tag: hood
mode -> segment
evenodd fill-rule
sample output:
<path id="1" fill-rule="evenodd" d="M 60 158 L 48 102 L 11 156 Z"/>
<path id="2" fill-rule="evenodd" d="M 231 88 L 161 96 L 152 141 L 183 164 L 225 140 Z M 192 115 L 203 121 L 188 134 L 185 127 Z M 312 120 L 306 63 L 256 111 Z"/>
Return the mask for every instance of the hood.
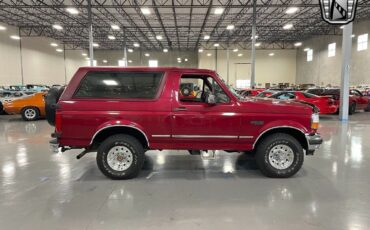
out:
<path id="1" fill-rule="evenodd" d="M 317 108 L 313 105 L 308 103 L 295 101 L 285 100 L 281 100 L 269 98 L 262 98 L 252 97 L 250 98 L 246 98 L 239 101 L 243 107 L 243 105 L 244 105 L 248 107 L 252 107 L 253 108 L 253 112 L 270 113 L 301 114 L 305 114 L 309 113 L 316 112 Z"/>

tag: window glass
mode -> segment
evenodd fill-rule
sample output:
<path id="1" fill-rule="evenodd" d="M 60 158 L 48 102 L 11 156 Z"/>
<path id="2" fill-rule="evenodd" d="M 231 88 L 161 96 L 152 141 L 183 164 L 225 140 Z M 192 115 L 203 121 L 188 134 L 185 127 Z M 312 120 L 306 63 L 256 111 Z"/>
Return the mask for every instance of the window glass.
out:
<path id="1" fill-rule="evenodd" d="M 357 50 L 359 51 L 366 50 L 368 46 L 368 34 L 362 34 L 364 35 L 359 35 L 357 39 Z"/>
<path id="2" fill-rule="evenodd" d="M 316 95 L 309 93 L 303 92 L 301 93 L 305 96 L 304 97 L 308 98 L 312 98 L 316 97 Z"/>
<path id="3" fill-rule="evenodd" d="M 228 103 L 230 100 L 226 93 L 224 91 L 221 87 L 212 77 L 208 77 L 207 79 L 209 83 L 210 83 L 216 98 L 216 103 Z"/>
<path id="4" fill-rule="evenodd" d="M 360 96 L 361 96 L 361 93 L 356 90 L 351 90 L 350 93 L 351 95 Z"/>
<path id="5" fill-rule="evenodd" d="M 283 93 L 279 95 L 278 94 L 277 99 L 285 100 L 290 99 L 294 99 L 295 97 L 294 93 Z"/>
<path id="6" fill-rule="evenodd" d="M 111 98 L 134 99 L 153 99 L 157 94 L 162 77 L 164 73 L 155 73 L 151 72 L 146 73 L 132 72 L 90 72 L 83 78 L 77 91 L 75 94 L 75 98 Z"/>
<path id="7" fill-rule="evenodd" d="M 313 50 L 311 49 L 310 48 L 307 52 L 307 62 L 309 62 L 313 60 Z"/>
<path id="8" fill-rule="evenodd" d="M 336 50 L 336 43 L 332 43 L 328 45 L 328 57 L 332 57 L 335 56 Z"/>
<path id="9" fill-rule="evenodd" d="M 211 91 L 209 87 L 206 83 L 204 79 L 204 77 L 198 76 L 183 76 L 180 81 L 179 100 L 185 102 L 205 102 L 205 99 L 206 93 Z"/>

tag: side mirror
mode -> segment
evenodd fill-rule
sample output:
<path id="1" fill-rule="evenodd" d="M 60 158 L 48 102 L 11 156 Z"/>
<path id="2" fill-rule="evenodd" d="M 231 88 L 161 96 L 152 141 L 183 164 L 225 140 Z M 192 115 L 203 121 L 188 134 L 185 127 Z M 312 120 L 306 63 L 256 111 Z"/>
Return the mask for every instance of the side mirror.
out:
<path id="1" fill-rule="evenodd" d="M 216 103 L 216 96 L 213 94 L 212 93 L 208 93 L 206 97 L 206 103 L 210 105 L 215 105 Z"/>

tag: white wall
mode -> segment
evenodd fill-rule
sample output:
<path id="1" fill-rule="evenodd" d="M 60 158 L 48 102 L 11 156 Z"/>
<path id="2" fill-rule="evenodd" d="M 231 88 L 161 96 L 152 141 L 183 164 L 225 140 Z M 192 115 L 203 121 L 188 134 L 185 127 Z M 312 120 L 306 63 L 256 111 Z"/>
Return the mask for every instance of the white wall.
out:
<path id="1" fill-rule="evenodd" d="M 76 70 L 81 66 L 85 66 L 87 63 L 84 57 L 81 55 L 82 51 L 71 50 L 67 50 L 64 57 L 64 53 L 56 52 L 56 48 L 49 46 L 51 42 L 57 42 L 49 38 L 41 37 L 24 37 L 20 40 L 14 40 L 10 38 L 10 35 L 18 35 L 18 30 L 17 28 L 2 24 L 4 26 L 8 28 L 4 31 L 0 31 L 0 66 L 1 70 L 0 75 L 0 85 L 22 84 L 22 72 L 24 84 L 45 84 L 49 85 L 56 84 L 63 84 L 71 78 Z M 60 49 L 64 47 L 56 47 Z"/>
<path id="2" fill-rule="evenodd" d="M 4 31 L 0 31 L 0 85 L 17 84 L 21 83 L 22 79 L 21 73 L 21 69 L 19 41 L 17 40 L 10 39 L 10 35 L 18 35 L 18 29 L 16 28 L 9 27 Z M 2 25 L 7 27 L 7 25 L 1 24 Z"/>
<path id="3" fill-rule="evenodd" d="M 339 86 L 341 80 L 342 42 L 342 38 L 341 34 L 336 36 L 319 36 L 304 42 L 302 48 L 297 51 L 297 83 L 313 83 L 318 85 L 325 86 L 329 84 L 333 86 Z M 355 36 L 352 40 L 352 57 L 351 68 L 350 83 L 351 85 L 362 84 L 370 84 L 370 43 L 368 43 L 368 50 L 357 51 L 357 36 L 363 34 L 368 33 L 370 39 L 370 20 L 353 23 L 353 33 Z M 336 55 L 333 57 L 328 57 L 328 44 L 332 43 L 336 42 Z M 307 47 L 313 49 L 313 61 L 307 63 L 306 53 L 303 49 Z"/>
<path id="4" fill-rule="evenodd" d="M 296 75 L 296 50 L 256 50 L 256 83 L 264 87 L 266 83 L 295 83 Z M 251 50 L 239 50 L 237 53 L 230 50 L 229 57 L 229 84 L 236 86 L 236 78 L 246 80 L 250 79 Z M 227 82 L 227 50 L 217 50 L 217 67 L 216 64 L 216 50 L 205 50 L 199 54 L 199 68 L 203 68 L 216 70 L 223 79 Z M 270 53 L 274 53 L 274 56 L 269 56 Z M 239 53 L 243 54 L 243 56 L 239 57 Z M 206 56 L 210 53 L 213 56 Z M 244 66 L 245 70 L 242 70 Z"/>

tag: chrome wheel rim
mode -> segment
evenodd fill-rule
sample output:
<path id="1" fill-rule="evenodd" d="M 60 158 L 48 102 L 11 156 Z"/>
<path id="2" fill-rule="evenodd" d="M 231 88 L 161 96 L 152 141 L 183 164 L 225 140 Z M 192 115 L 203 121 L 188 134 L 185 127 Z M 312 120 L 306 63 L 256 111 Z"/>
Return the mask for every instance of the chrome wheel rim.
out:
<path id="1" fill-rule="evenodd" d="M 130 149 L 125 146 L 116 146 L 112 148 L 108 151 L 107 158 L 107 162 L 110 167 L 114 170 L 119 171 L 124 171 L 128 169 L 132 164 L 133 160 L 133 155 Z"/>
<path id="2" fill-rule="evenodd" d="M 289 168 L 293 163 L 294 159 L 294 154 L 293 150 L 289 146 L 284 144 L 280 144 L 273 147 L 270 151 L 268 156 L 269 162 L 271 166 L 277 169 L 282 170 Z"/>
<path id="3" fill-rule="evenodd" d="M 36 114 L 36 111 L 33 109 L 26 109 L 24 113 L 25 113 L 25 117 L 28 119 L 32 119 L 35 118 Z"/>

